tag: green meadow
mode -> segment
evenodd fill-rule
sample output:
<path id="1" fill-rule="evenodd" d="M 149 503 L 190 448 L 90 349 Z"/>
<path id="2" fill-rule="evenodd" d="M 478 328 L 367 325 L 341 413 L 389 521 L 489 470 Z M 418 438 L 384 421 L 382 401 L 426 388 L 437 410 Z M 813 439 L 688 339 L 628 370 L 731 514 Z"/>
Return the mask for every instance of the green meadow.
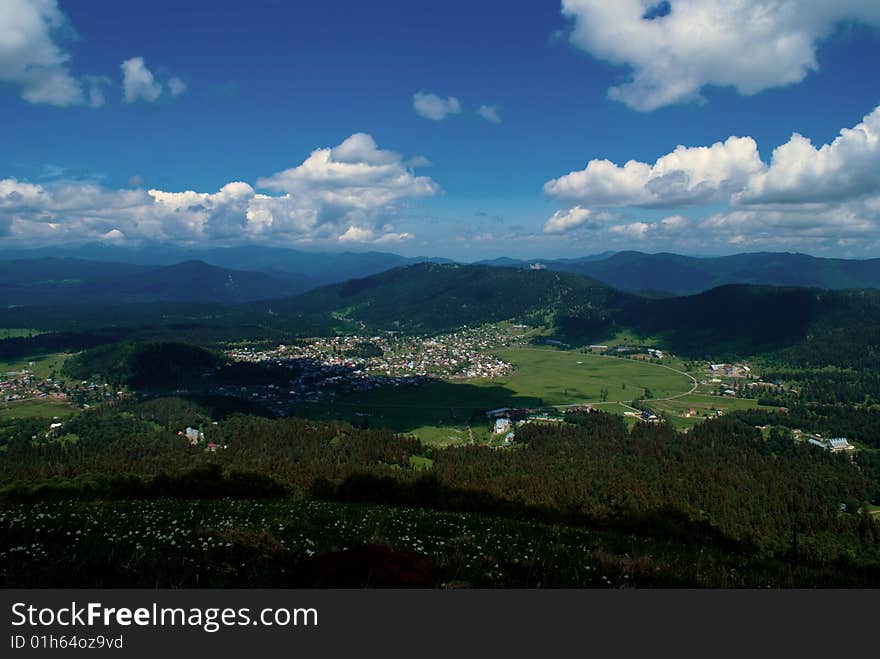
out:
<path id="1" fill-rule="evenodd" d="M 0 402 L 0 419 L 35 417 L 48 418 L 67 415 L 73 412 L 74 408 L 67 404 L 50 398 L 44 399 L 31 399 L 19 401 Z M 63 353 L 54 353 L 12 361 L 0 362 L 0 378 L 9 373 L 17 373 L 26 368 L 31 370 L 36 380 L 43 380 L 52 376 L 61 377 L 61 370 L 64 362 L 70 355 Z"/>
<path id="2" fill-rule="evenodd" d="M 29 337 L 44 333 L 40 330 L 29 328 L 0 328 L 0 340 L 14 338 Z"/>
<path id="3" fill-rule="evenodd" d="M 765 409 L 776 409 L 759 405 L 756 399 L 736 398 L 695 393 L 670 400 L 652 402 L 651 406 L 655 412 L 664 413 L 672 422 L 674 427 L 680 429 L 692 427 L 706 418 L 714 415 L 719 410 L 724 413 L 756 408 Z M 684 417 L 691 409 L 697 413 L 690 417 Z"/>
<path id="4" fill-rule="evenodd" d="M 541 348 L 521 347 L 492 351 L 498 356 L 516 366 L 516 370 L 510 377 L 493 379 L 488 383 L 508 388 L 520 395 L 540 398 L 548 405 L 564 405 L 600 401 L 602 390 L 607 390 L 607 401 L 631 401 L 645 396 L 647 390 L 655 399 L 688 392 L 694 384 L 690 378 L 665 366 L 642 361 L 576 352 Z"/>
<path id="5" fill-rule="evenodd" d="M 334 402 L 302 406 L 301 413 L 323 419 L 340 419 L 414 434 L 428 444 L 459 444 L 488 441 L 491 436 L 489 423 L 480 412 L 491 408 L 561 406 L 583 403 L 602 403 L 601 407 L 612 413 L 624 413 L 628 408 L 620 404 L 644 397 L 647 389 L 655 399 L 689 392 L 694 383 L 686 375 L 660 365 L 640 361 L 545 348 L 518 347 L 492 351 L 517 369 L 510 376 L 492 379 L 437 381 L 414 387 L 384 388 L 341 398 Z M 602 401 L 602 390 L 607 390 L 607 401 Z"/>
<path id="6" fill-rule="evenodd" d="M 12 361 L 0 361 L 0 377 L 6 373 L 19 372 L 26 368 L 32 371 L 32 372 L 37 379 L 45 379 L 51 376 L 60 377 L 63 364 L 71 356 L 66 353 L 52 353 L 49 354 L 25 358 Z"/>
<path id="7" fill-rule="evenodd" d="M 73 407 L 65 403 L 54 400 L 44 400 L 30 400 L 6 402 L 0 402 L 0 420 L 19 418 L 37 417 L 41 418 L 50 419 L 56 416 L 61 417 L 72 414 L 75 410 Z"/>

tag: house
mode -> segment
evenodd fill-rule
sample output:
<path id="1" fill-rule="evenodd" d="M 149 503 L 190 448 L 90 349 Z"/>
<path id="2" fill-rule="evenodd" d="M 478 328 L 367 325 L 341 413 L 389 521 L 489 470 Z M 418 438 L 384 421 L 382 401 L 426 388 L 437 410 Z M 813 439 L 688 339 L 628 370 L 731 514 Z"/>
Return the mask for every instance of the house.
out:
<path id="1" fill-rule="evenodd" d="M 63 425 L 61 422 L 55 422 L 50 424 L 48 431 L 45 436 L 48 438 L 59 435 Z"/>
<path id="2" fill-rule="evenodd" d="M 511 422 L 510 419 L 504 418 L 496 419 L 494 427 L 494 434 L 503 434 L 509 431 L 511 426 Z"/>
<path id="3" fill-rule="evenodd" d="M 815 437 L 808 437 L 807 442 L 812 445 L 819 447 L 834 453 L 841 453 L 855 450 L 854 446 L 850 444 L 846 438 L 837 438 L 825 439 L 817 436 Z"/>
<path id="4" fill-rule="evenodd" d="M 205 440 L 205 433 L 197 429 L 191 427 L 187 427 L 184 433 L 178 433 L 185 435 L 191 446 L 193 446 Z"/>
<path id="5" fill-rule="evenodd" d="M 486 417 L 491 418 L 496 418 L 506 414 L 512 410 L 508 407 L 502 407 L 495 409 L 489 410 L 485 412 Z"/>
<path id="6" fill-rule="evenodd" d="M 846 438 L 833 438 L 828 440 L 827 441 L 829 450 L 833 452 L 843 452 L 856 450 L 854 446 L 850 444 Z"/>
<path id="7" fill-rule="evenodd" d="M 568 407 L 564 409 L 564 414 L 589 413 L 593 411 L 592 405 L 586 404 L 576 404 Z"/>

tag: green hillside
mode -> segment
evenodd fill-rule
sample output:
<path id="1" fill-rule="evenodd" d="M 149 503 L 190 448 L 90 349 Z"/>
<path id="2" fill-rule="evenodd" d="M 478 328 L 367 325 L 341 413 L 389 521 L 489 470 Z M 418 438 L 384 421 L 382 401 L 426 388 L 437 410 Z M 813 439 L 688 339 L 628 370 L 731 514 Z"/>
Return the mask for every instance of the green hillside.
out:
<path id="1" fill-rule="evenodd" d="M 664 346 L 687 356 L 720 358 L 781 352 L 788 361 L 819 366 L 827 363 L 860 369 L 880 361 L 876 347 L 880 322 L 880 292 L 873 290 L 830 291 L 806 288 L 747 285 L 722 286 L 696 295 L 670 298 L 650 298 L 618 291 L 583 276 L 549 271 L 483 266 L 425 264 L 389 270 L 385 273 L 319 289 L 259 307 L 259 312 L 293 325 L 326 326 L 328 331 L 371 330 L 397 330 L 410 333 L 433 333 L 508 319 L 542 327 L 566 343 L 579 344 L 600 340 L 624 330 L 643 336 L 658 337 Z"/>
<path id="2" fill-rule="evenodd" d="M 558 317 L 574 315 L 588 328 L 603 329 L 609 327 L 614 311 L 627 296 L 590 279 L 575 275 L 545 271 L 444 264 L 423 263 L 314 290 L 299 296 L 266 305 L 273 313 L 305 318 L 321 315 L 332 316 L 342 326 L 375 328 L 422 333 L 438 332 L 510 319 L 536 324 L 553 326 Z"/>

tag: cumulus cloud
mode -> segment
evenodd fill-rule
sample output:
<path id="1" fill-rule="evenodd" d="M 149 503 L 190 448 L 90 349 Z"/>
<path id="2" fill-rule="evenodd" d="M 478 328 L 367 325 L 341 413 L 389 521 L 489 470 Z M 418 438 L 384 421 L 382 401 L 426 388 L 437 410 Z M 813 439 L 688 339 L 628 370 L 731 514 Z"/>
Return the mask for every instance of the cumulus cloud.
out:
<path id="1" fill-rule="evenodd" d="M 71 72 L 69 66 L 70 54 L 56 42 L 59 33 L 72 30 L 66 17 L 59 8 L 56 0 L 4 0 L 0 6 L 0 82 L 17 86 L 23 99 L 33 104 L 47 104 L 61 107 L 79 105 L 101 106 L 104 100 L 101 92 L 99 79 L 77 78 Z"/>
<path id="2" fill-rule="evenodd" d="M 0 229 L 19 242 L 105 240 L 116 242 L 146 240 L 188 244 L 210 242 L 232 244 L 247 241 L 282 243 L 326 242 L 361 243 L 399 242 L 413 237 L 411 233 L 397 231 L 388 220 L 399 215 L 404 200 L 436 194 L 440 189 L 431 178 L 417 176 L 405 166 L 401 154 L 380 149 L 369 135 L 358 133 L 333 148 L 317 149 L 300 165 L 257 181 L 257 187 L 282 194 L 272 195 L 259 192 L 249 183 L 240 181 L 228 183 L 216 192 L 141 190 L 139 178 L 135 189 L 111 189 L 91 183 L 64 182 L 42 185 L 11 179 L 0 179 Z"/>
<path id="3" fill-rule="evenodd" d="M 754 139 L 734 137 L 707 147 L 679 147 L 650 164 L 632 160 L 621 167 L 606 160 L 591 160 L 586 168 L 546 182 L 545 194 L 571 206 L 559 211 L 545 223 L 545 234 L 562 234 L 583 226 L 597 228 L 596 218 L 608 208 L 620 209 L 600 224 L 609 240 L 644 241 L 676 250 L 688 245 L 703 249 L 710 245 L 746 248 L 817 249 L 846 244 L 850 250 L 877 245 L 880 234 L 880 106 L 853 127 L 842 129 L 838 137 L 829 143 L 815 147 L 809 139 L 797 133 L 773 151 L 769 164 L 761 160 Z M 695 211 L 654 220 L 654 208 L 697 207 Z"/>
<path id="4" fill-rule="evenodd" d="M 565 232 L 580 226 L 588 222 L 593 215 L 593 211 L 579 206 L 576 206 L 570 209 L 562 211 L 558 211 L 551 216 L 544 225 L 544 232 L 548 234 Z"/>
<path id="5" fill-rule="evenodd" d="M 586 168 L 547 182 L 544 187 L 545 194 L 560 201 L 596 206 L 664 206 L 702 203 L 720 198 L 742 189 L 752 175 L 763 169 L 756 142 L 751 138 L 731 137 L 724 142 L 719 142 L 707 147 L 692 147 L 678 146 L 674 151 L 659 158 L 653 165 L 632 160 L 621 167 L 607 160 L 595 159 L 590 161 Z"/>
<path id="6" fill-rule="evenodd" d="M 457 114 L 461 113 L 461 105 L 458 99 L 451 96 L 444 99 L 436 94 L 419 91 L 413 95 L 413 107 L 416 113 L 425 118 L 437 121 L 443 120 L 449 115 Z"/>
<path id="7" fill-rule="evenodd" d="M 640 221 L 615 225 L 609 228 L 609 233 L 633 240 L 649 240 L 677 239 L 694 229 L 694 223 L 681 215 L 674 215 L 655 222 L 646 222 Z"/>
<path id="8" fill-rule="evenodd" d="M 499 114 L 498 110 L 495 106 L 481 105 L 476 112 L 487 121 L 494 124 L 499 124 L 503 122 Z"/>
<path id="9" fill-rule="evenodd" d="M 187 89 L 187 85 L 183 80 L 178 77 L 173 77 L 169 79 L 168 84 L 169 91 L 173 97 L 177 97 L 184 93 Z"/>
<path id="10" fill-rule="evenodd" d="M 163 91 L 161 83 L 156 80 L 154 75 L 146 66 L 143 57 L 134 57 L 122 62 L 121 67 L 123 75 L 123 90 L 125 102 L 130 104 L 140 100 L 152 103 L 158 99 Z"/>
<path id="11" fill-rule="evenodd" d="M 315 150 L 301 165 L 258 180 L 258 185 L 269 190 L 296 195 L 306 195 L 321 202 L 325 213 L 331 213 L 335 210 L 346 213 L 361 212 L 367 214 L 407 197 L 433 196 L 439 189 L 430 177 L 417 176 L 405 166 L 402 156 L 396 152 L 379 149 L 371 136 L 363 133 L 356 133 L 332 149 L 326 148 Z"/>
<path id="12" fill-rule="evenodd" d="M 339 242 L 344 243 L 393 243 L 400 242 L 411 239 L 413 235 L 409 233 L 395 233 L 389 229 L 394 227 L 385 226 L 385 232 L 377 235 L 376 231 L 368 227 L 359 227 L 352 225 L 343 234 L 338 237 Z"/>
<path id="13" fill-rule="evenodd" d="M 123 89 L 124 101 L 129 104 L 140 100 L 150 103 L 156 102 L 164 92 L 166 85 L 171 96 L 175 98 L 186 92 L 187 86 L 185 82 L 178 77 L 171 77 L 164 85 L 146 65 L 143 57 L 134 57 L 122 62 L 121 67 L 123 78 Z"/>
<path id="14" fill-rule="evenodd" d="M 663 3 L 652 0 L 562 0 L 562 12 L 571 22 L 570 43 L 597 58 L 632 71 L 627 82 L 609 89 L 609 96 L 636 110 L 649 111 L 672 104 L 702 100 L 701 91 L 707 85 L 732 87 L 742 94 L 754 94 L 766 89 L 798 83 L 818 67 L 816 46 L 842 22 L 857 21 L 880 26 L 880 4 L 873 0 L 726 0 L 673 0 Z"/>
<path id="15" fill-rule="evenodd" d="M 736 201 L 747 204 L 802 203 L 826 203 L 877 192 L 880 188 L 880 106 L 852 128 L 843 129 L 833 142 L 816 148 L 809 139 L 799 134 L 794 134 L 789 141 L 774 150 L 770 166 L 753 177 L 746 188 L 737 196 Z"/>

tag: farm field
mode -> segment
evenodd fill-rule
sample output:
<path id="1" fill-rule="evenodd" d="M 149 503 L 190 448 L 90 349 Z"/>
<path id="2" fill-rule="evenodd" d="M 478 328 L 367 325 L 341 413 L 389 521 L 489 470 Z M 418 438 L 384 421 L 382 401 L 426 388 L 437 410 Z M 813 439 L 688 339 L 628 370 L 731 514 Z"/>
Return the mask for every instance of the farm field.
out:
<path id="1" fill-rule="evenodd" d="M 60 377 L 61 369 L 64 363 L 71 355 L 66 353 L 52 353 L 44 355 L 37 356 L 11 361 L 0 361 L 0 376 L 6 373 L 15 372 L 19 372 L 23 369 L 28 368 L 32 371 L 35 377 L 39 379 L 44 379 L 49 377 L 54 374 L 56 377 Z"/>
<path id="2" fill-rule="evenodd" d="M 656 399 L 688 392 L 694 384 L 690 378 L 669 368 L 648 362 L 570 351 L 524 347 L 494 350 L 499 357 L 514 364 L 518 368 L 510 377 L 491 379 L 490 384 L 503 386 L 512 389 L 520 395 L 540 398 L 548 405 L 564 405 L 599 401 L 603 387 L 608 391 L 608 401 L 630 401 L 644 396 L 647 388 Z"/>
<path id="3" fill-rule="evenodd" d="M 16 418 L 38 417 L 43 418 L 50 419 L 56 416 L 63 417 L 71 414 L 76 411 L 74 407 L 65 403 L 54 400 L 44 400 L 29 400 L 6 402 L 0 402 L 0 420 Z"/>
<path id="4" fill-rule="evenodd" d="M 27 328 L 4 328 L 0 327 L 0 340 L 15 338 L 35 336 L 44 333 L 40 330 Z"/>
<path id="5" fill-rule="evenodd" d="M 776 408 L 759 405 L 756 399 L 750 399 L 718 396 L 696 393 L 671 400 L 655 401 L 647 401 L 651 408 L 656 412 L 666 413 L 671 419 L 674 426 L 678 429 L 689 428 L 699 423 L 709 416 L 713 416 L 716 410 L 728 413 L 740 410 L 753 409 L 765 409 L 772 410 Z M 689 418 L 683 416 L 691 409 L 696 410 L 696 415 Z"/>
<path id="6" fill-rule="evenodd" d="M 63 402 L 48 397 L 43 399 L 32 398 L 18 401 L 0 402 L 0 420 L 4 419 L 32 417 L 51 418 L 55 416 L 64 416 L 72 413 L 74 408 Z M 59 377 L 64 362 L 70 355 L 63 353 L 53 353 L 46 355 L 5 362 L 0 361 L 0 378 L 9 373 L 18 373 L 26 368 L 31 370 L 35 379 L 42 380 L 53 376 Z"/>
<path id="7" fill-rule="evenodd" d="M 334 402 L 302 406 L 303 414 L 323 419 L 340 418 L 356 423 L 365 421 L 375 427 L 388 427 L 399 432 L 413 433 L 425 443 L 440 445 L 486 441 L 490 438 L 489 424 L 478 412 L 497 407 L 525 407 L 560 406 L 601 401 L 601 389 L 608 389 L 608 399 L 601 407 L 607 411 L 620 414 L 629 409 L 616 402 L 628 402 L 644 396 L 647 387 L 655 398 L 677 395 L 689 392 L 693 383 L 687 376 L 656 364 L 547 348 L 520 347 L 492 351 L 517 367 L 511 376 L 499 378 L 432 382 L 416 387 L 387 388 L 341 398 Z"/>

